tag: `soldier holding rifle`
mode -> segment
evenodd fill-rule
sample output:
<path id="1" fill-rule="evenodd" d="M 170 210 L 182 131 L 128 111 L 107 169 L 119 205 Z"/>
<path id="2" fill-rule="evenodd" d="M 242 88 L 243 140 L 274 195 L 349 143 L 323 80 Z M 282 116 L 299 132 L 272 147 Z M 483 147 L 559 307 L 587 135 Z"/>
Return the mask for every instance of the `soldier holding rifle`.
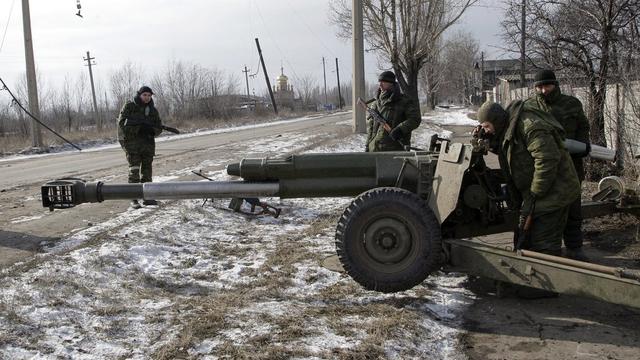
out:
<path id="1" fill-rule="evenodd" d="M 379 76 L 379 87 L 377 91 L 375 100 L 371 106 L 372 110 L 377 112 L 387 122 L 388 126 L 385 126 L 378 121 L 369 116 L 367 120 L 367 139 L 365 151 L 369 152 L 384 151 L 403 151 L 405 147 L 410 146 L 411 132 L 419 126 L 421 122 L 420 110 L 418 106 L 401 92 L 394 73 L 390 71 L 384 71 Z"/>
<path id="2" fill-rule="evenodd" d="M 143 183 L 152 181 L 152 164 L 155 153 L 155 137 L 159 135 L 162 131 L 161 120 L 152 98 L 153 92 L 148 86 L 142 86 L 138 91 L 132 102 L 128 101 L 123 107 L 118 118 L 118 138 L 121 146 L 125 152 L 129 167 L 128 178 L 128 183 Z M 157 205 L 156 200 L 144 200 L 142 205 Z M 131 205 L 134 208 L 140 208 L 139 200 L 132 200 Z"/>

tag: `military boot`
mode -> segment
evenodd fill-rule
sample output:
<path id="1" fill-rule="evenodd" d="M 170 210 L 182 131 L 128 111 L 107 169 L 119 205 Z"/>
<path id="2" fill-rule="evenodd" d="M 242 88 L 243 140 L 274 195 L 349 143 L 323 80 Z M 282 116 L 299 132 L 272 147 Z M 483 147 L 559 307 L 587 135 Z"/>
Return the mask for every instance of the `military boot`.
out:
<path id="1" fill-rule="evenodd" d="M 566 248 L 565 255 L 567 258 L 571 259 L 585 262 L 589 262 L 590 260 L 589 258 L 584 251 L 582 247 L 578 247 L 576 248 Z"/>
<path id="2" fill-rule="evenodd" d="M 136 209 L 140 209 L 141 207 L 141 206 L 137 199 L 136 201 L 135 199 L 133 200 L 132 200 L 130 204 L 131 208 Z"/>

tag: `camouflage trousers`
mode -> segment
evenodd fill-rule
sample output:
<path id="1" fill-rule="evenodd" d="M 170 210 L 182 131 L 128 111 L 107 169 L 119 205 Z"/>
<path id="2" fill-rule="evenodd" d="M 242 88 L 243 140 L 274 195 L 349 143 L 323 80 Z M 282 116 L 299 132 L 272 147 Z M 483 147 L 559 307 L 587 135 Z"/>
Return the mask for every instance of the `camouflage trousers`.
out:
<path id="1" fill-rule="evenodd" d="M 543 213 L 535 214 L 533 220 L 530 231 L 530 241 L 525 248 L 526 249 L 543 253 L 559 256 L 561 252 L 563 233 L 566 225 L 569 212 L 569 205 L 557 210 Z M 522 225 L 526 218 L 523 216 L 520 217 L 520 225 Z"/>
<path id="2" fill-rule="evenodd" d="M 133 148 L 130 146 L 123 146 L 128 164 L 129 168 L 128 173 L 128 183 L 137 183 L 152 182 L 152 166 L 155 150 L 154 146 L 143 148 Z"/>
<path id="3" fill-rule="evenodd" d="M 138 153 L 127 153 L 126 157 L 129 164 L 128 181 L 130 183 L 137 183 L 152 182 L 152 169 L 153 155 Z"/>
<path id="4" fill-rule="evenodd" d="M 581 208 L 581 199 L 579 196 L 569 207 L 568 214 L 568 218 L 564 232 L 563 236 L 564 240 L 565 247 L 574 249 L 582 247 L 583 241 L 582 224 L 583 220 Z"/>

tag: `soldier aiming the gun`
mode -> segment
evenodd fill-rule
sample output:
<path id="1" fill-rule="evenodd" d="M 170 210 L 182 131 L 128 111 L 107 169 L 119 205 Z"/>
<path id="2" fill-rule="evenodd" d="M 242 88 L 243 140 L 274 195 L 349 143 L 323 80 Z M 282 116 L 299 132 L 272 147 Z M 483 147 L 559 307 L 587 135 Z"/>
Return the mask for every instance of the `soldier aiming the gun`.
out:
<path id="1" fill-rule="evenodd" d="M 388 125 L 388 130 L 379 122 L 369 116 L 367 120 L 367 140 L 365 150 L 366 152 L 387 151 L 401 151 L 405 150 L 405 146 L 410 146 L 411 132 L 419 126 L 421 122 L 419 107 L 401 92 L 394 73 L 390 71 L 384 71 L 379 76 L 379 87 L 376 93 L 375 100 L 371 106 L 371 109 L 379 113 Z"/>
<path id="2" fill-rule="evenodd" d="M 497 103 L 484 103 L 478 111 L 478 119 L 486 134 L 491 137 L 491 151 L 498 154 L 501 168 L 508 180 L 508 189 L 514 203 L 520 205 L 520 218 L 518 231 L 514 239 L 516 249 L 528 249 L 557 256 L 561 255 L 561 248 L 563 232 L 567 220 L 570 204 L 580 197 L 580 184 L 569 153 L 564 146 L 564 132 L 560 124 L 547 113 L 527 106 L 521 101 L 514 101 L 505 110 Z"/>
<path id="3" fill-rule="evenodd" d="M 128 183 L 143 183 L 152 181 L 152 164 L 155 153 L 155 137 L 162 133 L 161 120 L 152 98 L 153 92 L 148 86 L 142 86 L 138 91 L 132 102 L 128 101 L 123 107 L 118 118 L 118 138 L 121 146 L 125 152 L 129 167 L 128 178 Z M 157 201 L 153 200 L 144 200 L 142 205 L 157 205 Z M 131 205 L 134 208 L 140 208 L 139 200 L 132 200 Z"/>

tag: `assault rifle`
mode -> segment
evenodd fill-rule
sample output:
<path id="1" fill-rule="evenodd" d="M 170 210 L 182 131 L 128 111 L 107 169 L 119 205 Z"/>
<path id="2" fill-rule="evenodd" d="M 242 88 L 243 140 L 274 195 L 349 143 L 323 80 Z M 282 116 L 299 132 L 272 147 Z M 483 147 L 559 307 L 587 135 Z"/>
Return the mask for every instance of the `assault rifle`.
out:
<path id="1" fill-rule="evenodd" d="M 175 134 L 179 134 L 180 132 L 178 129 L 170 127 L 164 125 L 160 125 L 141 120 L 127 118 L 125 121 L 124 126 L 136 126 L 140 125 L 147 126 L 168 131 Z"/>
<path id="2" fill-rule="evenodd" d="M 385 130 L 389 133 L 392 129 L 388 122 L 384 118 L 380 113 L 375 110 L 368 107 L 366 102 L 363 99 L 359 98 L 357 100 L 357 104 L 363 108 L 375 121 L 381 124 Z"/>
<path id="3" fill-rule="evenodd" d="M 368 107 L 366 102 L 363 99 L 359 98 L 357 100 L 357 104 L 361 107 L 377 122 L 382 126 L 387 133 L 391 133 L 392 129 L 387 120 L 377 111 Z M 396 141 L 406 150 L 424 151 L 421 149 L 409 146 L 403 143 L 401 140 Z"/>
<path id="4" fill-rule="evenodd" d="M 235 212 L 241 213 L 247 215 L 260 215 L 264 214 L 272 216 L 277 219 L 281 212 L 281 208 L 275 207 L 265 202 L 260 201 L 260 199 L 256 198 L 232 198 L 229 204 L 228 208 Z M 198 171 L 197 172 L 192 170 L 192 173 L 198 176 L 213 182 L 214 180 Z M 244 202 L 246 202 L 251 206 L 251 210 L 248 213 L 241 210 L 241 207 Z M 262 210 L 256 213 L 256 207 L 260 207 Z M 205 199 L 202 205 L 203 206 L 207 203 L 208 199 Z"/>

